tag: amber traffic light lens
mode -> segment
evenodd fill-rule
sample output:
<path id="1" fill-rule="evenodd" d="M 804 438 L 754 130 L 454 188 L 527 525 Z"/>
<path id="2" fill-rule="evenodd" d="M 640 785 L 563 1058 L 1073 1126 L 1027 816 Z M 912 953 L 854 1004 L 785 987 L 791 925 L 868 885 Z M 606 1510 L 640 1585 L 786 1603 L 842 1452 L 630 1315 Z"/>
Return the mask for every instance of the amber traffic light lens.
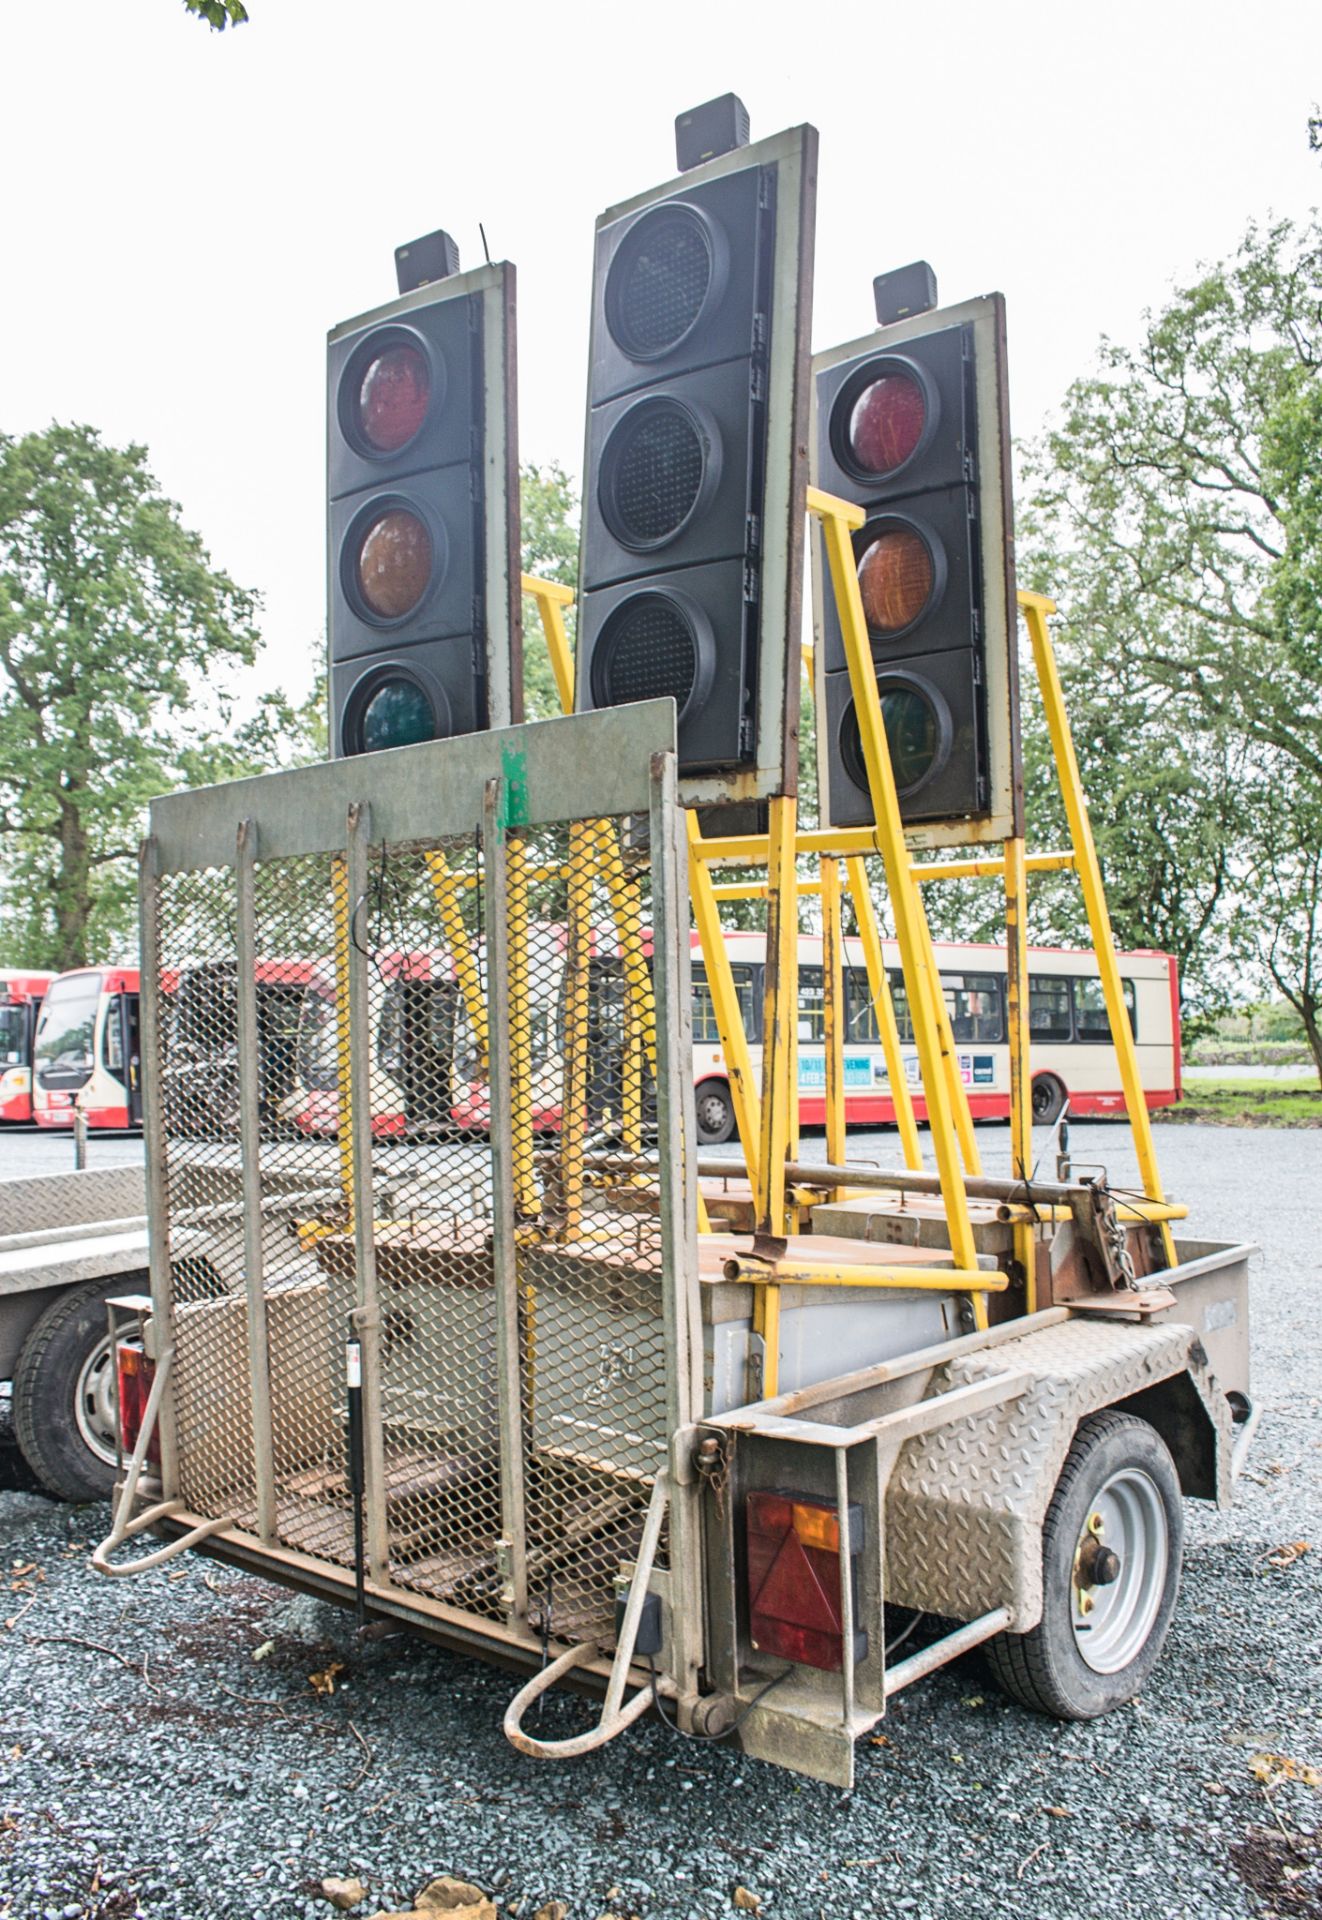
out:
<path id="1" fill-rule="evenodd" d="M 364 371 L 357 399 L 357 424 L 365 442 L 374 452 L 389 453 L 398 451 L 410 442 L 423 426 L 431 396 L 430 372 L 425 357 L 416 347 L 395 344 L 374 357 Z"/>
<path id="2" fill-rule="evenodd" d="M 882 533 L 867 546 L 857 567 L 867 627 L 875 633 L 890 634 L 905 630 L 920 616 L 931 598 L 934 580 L 933 558 L 925 541 L 910 528 L 895 528 Z"/>
<path id="3" fill-rule="evenodd" d="M 369 614 L 383 620 L 399 620 L 413 611 L 424 597 L 431 578 L 433 555 L 431 538 L 425 525 L 416 515 L 403 508 L 392 508 L 372 522 L 362 541 L 357 560 L 358 588 Z"/>
<path id="4" fill-rule="evenodd" d="M 851 413 L 848 434 L 850 451 L 860 469 L 870 475 L 884 476 L 894 472 L 912 456 L 921 439 L 926 421 L 926 401 L 920 385 L 904 373 L 889 373 L 867 386 L 857 400 Z"/>
<path id="5" fill-rule="evenodd" d="M 411 680 L 399 677 L 385 680 L 372 695 L 362 710 L 360 727 L 363 752 L 418 743 L 436 738 L 437 722 L 431 702 L 421 687 Z"/>

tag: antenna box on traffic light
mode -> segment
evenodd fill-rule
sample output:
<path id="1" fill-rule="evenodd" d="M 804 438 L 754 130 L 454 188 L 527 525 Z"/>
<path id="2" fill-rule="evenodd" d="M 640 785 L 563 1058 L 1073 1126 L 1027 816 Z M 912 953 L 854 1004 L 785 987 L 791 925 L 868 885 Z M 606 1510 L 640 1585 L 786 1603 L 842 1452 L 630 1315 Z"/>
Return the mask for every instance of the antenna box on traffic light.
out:
<path id="1" fill-rule="evenodd" d="M 1017 638 L 1004 304 L 999 294 L 944 309 L 926 311 L 813 358 L 815 484 L 863 507 L 868 518 L 852 537 L 860 588 L 907 837 L 915 847 L 991 842 L 1023 830 L 1018 719 Z M 871 824 L 873 816 L 837 608 L 819 565 L 814 578 L 815 672 L 822 821 L 840 827 Z"/>
<path id="2" fill-rule="evenodd" d="M 579 602 L 577 702 L 580 711 L 670 695 L 677 701 L 681 796 L 691 806 L 755 800 L 795 791 L 809 373 L 808 354 L 817 136 L 808 126 L 721 155 L 601 215 L 596 231 Z"/>
<path id="3" fill-rule="evenodd" d="M 328 462 L 330 751 L 333 757 L 508 725 L 521 719 L 520 534 L 515 396 L 515 271 L 507 262 L 436 280 L 333 329 L 328 338 Z"/>

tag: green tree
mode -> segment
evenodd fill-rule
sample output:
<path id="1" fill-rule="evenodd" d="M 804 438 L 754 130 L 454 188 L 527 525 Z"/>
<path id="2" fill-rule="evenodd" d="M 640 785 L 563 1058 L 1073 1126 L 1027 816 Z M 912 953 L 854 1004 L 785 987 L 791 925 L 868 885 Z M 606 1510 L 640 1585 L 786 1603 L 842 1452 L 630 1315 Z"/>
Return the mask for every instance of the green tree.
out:
<path id="1" fill-rule="evenodd" d="M 20 946 L 27 963 L 72 967 L 105 955 L 132 928 L 136 849 L 147 799 L 169 788 L 226 778 L 297 756 L 297 720 L 280 695 L 268 695 L 241 724 L 235 720 L 234 676 L 254 663 L 258 647 L 254 597 L 212 566 L 199 537 L 181 524 L 177 507 L 160 493 L 141 446 L 113 449 L 91 427 L 54 425 L 46 432 L 0 439 L 0 831 L 5 847 L 3 894 L 9 947 Z"/>
<path id="2" fill-rule="evenodd" d="M 520 474 L 522 562 L 523 572 L 577 589 L 579 530 L 579 502 L 571 480 L 557 462 L 545 466 L 525 465 Z M 533 599 L 524 597 L 524 693 L 527 719 L 555 717 L 562 709 L 551 665 L 550 654 Z M 575 638 L 574 609 L 567 612 L 566 623 L 571 649 Z"/>
<path id="3" fill-rule="evenodd" d="M 1307 912 L 1307 876 L 1283 857 L 1281 818 L 1259 804 L 1260 783 L 1316 793 L 1322 774 L 1322 228 L 1314 221 L 1252 226 L 1234 257 L 1206 269 L 1148 321 L 1138 349 L 1103 341 L 1100 373 L 1071 387 L 1059 426 L 1028 452 L 1029 501 L 1021 519 L 1021 575 L 1054 595 L 1063 609 L 1058 639 L 1080 755 L 1122 939 L 1174 947 L 1208 1005 L 1229 958 L 1250 951 L 1261 974 L 1305 964 L 1310 942 L 1273 938 L 1257 876 L 1296 874 L 1295 910 Z M 1297 831 L 1309 813 L 1289 812 Z"/>
<path id="4" fill-rule="evenodd" d="M 222 31 L 229 25 L 237 26 L 248 22 L 249 16 L 243 0 L 182 0 L 186 10 L 209 24 L 213 31 Z"/>

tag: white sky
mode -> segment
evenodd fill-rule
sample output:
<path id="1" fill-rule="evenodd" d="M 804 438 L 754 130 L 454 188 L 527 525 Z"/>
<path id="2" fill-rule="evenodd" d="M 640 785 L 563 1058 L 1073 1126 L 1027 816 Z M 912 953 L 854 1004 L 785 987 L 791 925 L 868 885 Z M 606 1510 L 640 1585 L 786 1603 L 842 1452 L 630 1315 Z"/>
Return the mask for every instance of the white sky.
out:
<path id="1" fill-rule="evenodd" d="M 443 225 L 457 237 L 464 266 L 480 262 L 479 219 L 492 251 L 519 267 L 521 455 L 581 469 L 592 227 L 601 208 L 672 176 L 674 114 L 729 89 L 749 105 L 754 139 L 806 118 L 821 134 L 814 346 L 826 347 L 868 330 L 874 273 L 926 256 L 947 302 L 999 288 L 1008 296 L 1014 431 L 1027 436 L 1091 361 L 1099 333 L 1132 339 L 1142 312 L 1200 260 L 1230 253 L 1251 216 L 1305 214 L 1322 193 L 1322 165 L 1307 149 L 1305 119 L 1322 90 L 1322 7 L 1314 0 L 1145 0 L 1076 7 L 1049 0 L 842 8 L 664 0 L 654 7 L 405 0 L 249 0 L 251 24 L 216 36 L 171 0 L 0 0 L 0 162 L 6 295 L 0 315 L 0 430 L 17 434 L 57 419 L 90 421 L 114 442 L 145 441 L 157 476 L 222 566 L 265 597 L 263 681 L 305 692 L 324 633 L 324 335 L 331 325 L 394 296 L 393 246 Z"/>

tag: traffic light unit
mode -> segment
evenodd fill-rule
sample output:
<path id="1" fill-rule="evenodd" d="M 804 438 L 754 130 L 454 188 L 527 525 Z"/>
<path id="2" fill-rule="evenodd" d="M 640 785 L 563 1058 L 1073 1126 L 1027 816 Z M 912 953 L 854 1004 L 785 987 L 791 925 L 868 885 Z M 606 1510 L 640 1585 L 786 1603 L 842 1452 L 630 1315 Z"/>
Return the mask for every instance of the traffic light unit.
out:
<path id="1" fill-rule="evenodd" d="M 521 718 L 519 519 L 515 386 L 515 269 L 505 262 L 415 286 L 398 300 L 334 328 L 328 339 L 328 421 L 330 748 L 332 758 L 507 725 Z M 447 235 L 432 235 L 422 254 L 442 274 L 458 262 Z M 401 285 L 413 283 L 419 242 L 399 253 Z"/>
<path id="2" fill-rule="evenodd" d="M 867 519 L 852 537 L 860 590 L 904 823 L 915 846 L 999 840 L 1020 829 L 1022 802 L 1018 747 L 1015 597 L 1003 300 L 993 295 L 941 311 L 922 311 L 814 359 L 816 484 L 865 508 Z M 819 567 L 815 592 L 816 680 L 822 818 L 833 827 L 871 824 L 874 817 L 837 606 Z"/>
<path id="3" fill-rule="evenodd" d="M 808 351 L 816 162 L 816 131 L 804 127 L 703 162 L 681 178 L 603 214 L 596 225 L 576 699 L 580 711 L 670 694 L 678 707 L 680 794 L 690 804 L 756 799 L 795 790 L 804 496 L 807 477 Z M 681 155 L 711 145 L 709 131 L 680 116 Z M 747 135 L 737 100 L 725 113 L 731 141 Z"/>

